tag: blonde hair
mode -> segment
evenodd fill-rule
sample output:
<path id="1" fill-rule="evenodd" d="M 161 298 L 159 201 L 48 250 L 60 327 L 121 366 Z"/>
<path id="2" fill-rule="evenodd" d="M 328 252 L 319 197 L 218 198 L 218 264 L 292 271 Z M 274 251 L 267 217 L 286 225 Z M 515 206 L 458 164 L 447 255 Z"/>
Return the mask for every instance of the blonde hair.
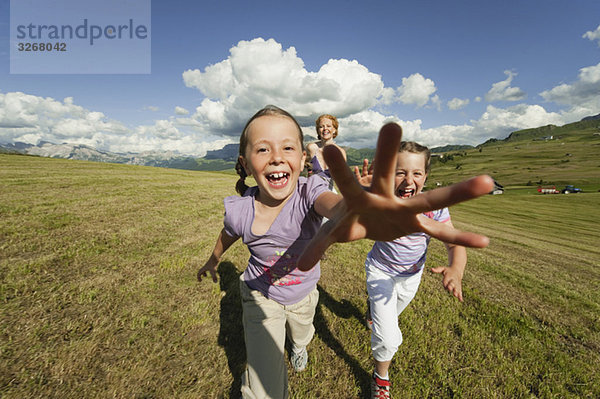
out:
<path id="1" fill-rule="evenodd" d="M 267 105 L 251 117 L 246 124 L 240 137 L 239 154 L 240 157 L 244 157 L 247 145 L 248 145 L 248 132 L 250 124 L 255 120 L 263 116 L 277 116 L 286 117 L 292 120 L 298 129 L 299 137 L 302 149 L 304 148 L 303 139 L 303 133 L 301 127 L 293 116 L 286 111 L 274 105 Z M 244 194 L 248 187 L 245 183 L 245 179 L 247 174 L 241 162 L 239 157 L 234 169 L 240 177 L 236 183 L 236 190 L 240 195 Z"/>

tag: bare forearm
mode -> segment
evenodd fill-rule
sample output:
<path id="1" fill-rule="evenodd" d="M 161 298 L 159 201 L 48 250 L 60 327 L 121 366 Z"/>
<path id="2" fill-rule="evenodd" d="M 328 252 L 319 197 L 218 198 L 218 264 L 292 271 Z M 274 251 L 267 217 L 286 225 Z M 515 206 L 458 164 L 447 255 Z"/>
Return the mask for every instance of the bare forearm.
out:
<path id="1" fill-rule="evenodd" d="M 201 269 L 197 272 L 197 277 L 200 282 L 209 272 L 213 281 L 217 282 L 217 277 L 216 268 L 223 254 L 239 237 L 232 237 L 227 234 L 224 229 L 220 233 L 212 253 L 207 261 Z"/>
<path id="2" fill-rule="evenodd" d="M 459 273 L 461 277 L 463 276 L 467 261 L 467 257 L 466 248 L 461 246 L 455 245 L 447 245 L 448 259 L 448 267 L 453 269 L 453 271 Z"/>
<path id="3" fill-rule="evenodd" d="M 331 219 L 334 215 L 338 207 L 343 205 L 341 203 L 343 198 L 339 195 L 328 191 L 320 195 L 315 202 L 315 211 L 320 215 Z"/>
<path id="4" fill-rule="evenodd" d="M 220 261 L 221 257 L 227 250 L 231 245 L 237 241 L 238 237 L 232 237 L 227 234 L 223 228 L 220 233 L 212 253 L 209 259 L 209 262 L 213 262 L 217 263 Z"/>

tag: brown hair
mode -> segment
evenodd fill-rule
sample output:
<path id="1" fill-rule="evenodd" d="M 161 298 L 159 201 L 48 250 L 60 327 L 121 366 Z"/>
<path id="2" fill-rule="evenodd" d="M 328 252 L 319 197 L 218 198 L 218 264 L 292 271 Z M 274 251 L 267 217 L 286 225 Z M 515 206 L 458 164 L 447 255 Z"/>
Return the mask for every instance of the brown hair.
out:
<path id="1" fill-rule="evenodd" d="M 337 119 L 335 116 L 328 114 L 324 114 L 319 116 L 315 122 L 315 125 L 317 133 L 318 138 L 321 139 L 321 137 L 319 131 L 319 124 L 321 120 L 322 119 L 326 118 L 331 120 L 334 128 L 335 128 L 335 132 L 333 134 L 333 138 L 337 137 L 339 124 Z"/>
<path id="2" fill-rule="evenodd" d="M 429 173 L 430 169 L 431 157 L 431 153 L 428 147 L 422 145 L 412 141 L 406 142 L 402 141 L 398 152 L 408 152 L 418 154 L 423 154 L 425 157 L 425 164 L 426 168 L 425 173 Z"/>
<path id="3" fill-rule="evenodd" d="M 302 129 L 294 117 L 286 111 L 274 105 L 267 105 L 251 117 L 246 124 L 240 137 L 239 154 L 238 160 L 235 166 L 235 170 L 240 177 L 236 184 L 236 190 L 240 195 L 244 194 L 248 187 L 245 183 L 245 179 L 247 174 L 240 160 L 240 157 L 244 157 L 247 145 L 248 145 L 248 132 L 250 124 L 256 119 L 263 116 L 275 116 L 286 117 L 292 120 L 298 129 L 299 137 L 302 148 L 304 148 Z"/>

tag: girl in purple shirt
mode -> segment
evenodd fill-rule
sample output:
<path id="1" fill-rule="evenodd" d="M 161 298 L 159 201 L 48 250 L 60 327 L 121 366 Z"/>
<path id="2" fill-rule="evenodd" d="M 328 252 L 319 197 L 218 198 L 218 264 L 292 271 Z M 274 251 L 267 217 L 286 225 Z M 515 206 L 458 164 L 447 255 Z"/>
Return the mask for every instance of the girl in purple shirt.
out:
<path id="1" fill-rule="evenodd" d="M 491 177 L 481 176 L 422 196 L 423 200 L 396 201 L 393 192 L 393 173 L 396 153 L 401 137 L 401 128 L 396 124 L 387 124 L 380 132 L 377 150 L 378 168 L 374 171 L 370 191 L 364 191 L 345 162 L 343 155 L 336 146 L 325 146 L 324 157 L 344 197 L 327 190 L 328 181 L 317 175 L 306 178 L 300 177 L 305 161 L 302 130 L 294 118 L 287 112 L 274 106 L 267 106 L 255 114 L 247 123 L 240 138 L 240 155 L 236 169 L 241 177 L 235 188 L 241 196 L 225 198 L 225 221 L 210 258 L 197 274 L 199 280 L 209 272 L 216 283 L 216 268 L 224 252 L 240 237 L 250 250 L 250 259 L 240 281 L 247 360 L 247 366 L 242 379 L 242 397 L 247 398 L 286 398 L 288 394 L 284 351 L 286 335 L 290 341 L 292 349 L 290 360 L 294 369 L 301 372 L 306 366 L 308 357 L 306 349 L 314 334 L 313 319 L 318 299 L 316 285 L 320 275 L 319 259 L 330 244 L 364 238 L 389 240 L 421 230 L 444 241 L 478 247 L 487 246 L 488 238 L 471 233 L 458 231 L 444 224 L 419 216 L 423 212 L 480 196 L 491 190 Z M 248 188 L 245 183 L 245 176 L 252 176 L 258 185 Z M 322 216 L 332 219 L 323 228 L 319 229 Z"/>
<path id="2" fill-rule="evenodd" d="M 392 359 L 402 341 L 402 335 L 398 323 L 398 317 L 413 299 L 419 286 L 424 267 L 430 237 L 425 232 L 418 232 L 389 241 L 376 241 L 365 262 L 367 289 L 369 297 L 369 323 L 371 327 L 371 342 L 372 352 L 375 362 L 375 368 L 372 379 L 371 390 L 373 398 L 389 398 L 389 381 L 388 370 Z M 398 153 L 395 177 L 395 195 L 404 200 L 420 195 L 429 172 L 431 155 L 428 148 L 414 142 L 402 142 Z M 462 280 L 467 258 L 466 250 L 463 246 L 446 244 L 449 263 L 448 267 L 439 267 L 431 270 L 443 274 L 443 286 L 462 302 Z M 448 209 L 445 207 L 436 211 L 424 213 L 426 217 L 452 226 Z M 358 178 L 368 180 L 367 165 L 363 165 L 362 177 L 358 175 L 358 168 L 354 168 Z"/>

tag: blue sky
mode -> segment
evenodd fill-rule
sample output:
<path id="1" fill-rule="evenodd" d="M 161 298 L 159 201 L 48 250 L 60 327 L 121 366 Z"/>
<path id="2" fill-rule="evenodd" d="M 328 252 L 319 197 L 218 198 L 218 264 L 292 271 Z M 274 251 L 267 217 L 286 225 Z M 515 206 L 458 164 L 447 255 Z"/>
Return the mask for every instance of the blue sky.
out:
<path id="1" fill-rule="evenodd" d="M 0 0 L 0 143 L 20 141 L 35 143 L 40 141 L 80 143 L 115 152 L 171 151 L 200 156 L 209 151 L 237 141 L 243 124 L 255 111 L 270 103 L 281 106 L 297 116 L 308 134 L 314 135 L 313 121 L 321 113 L 332 113 L 340 119 L 338 144 L 373 148 L 380 125 L 392 119 L 404 126 L 405 138 L 433 146 L 449 144 L 478 144 L 492 137 L 503 138 L 514 130 L 551 124 L 560 125 L 600 113 L 600 2 L 596 0 L 446 1 L 277 1 L 151 1 L 151 74 L 10 74 L 10 0 Z M 61 1 L 46 0 L 60 11 Z"/>

